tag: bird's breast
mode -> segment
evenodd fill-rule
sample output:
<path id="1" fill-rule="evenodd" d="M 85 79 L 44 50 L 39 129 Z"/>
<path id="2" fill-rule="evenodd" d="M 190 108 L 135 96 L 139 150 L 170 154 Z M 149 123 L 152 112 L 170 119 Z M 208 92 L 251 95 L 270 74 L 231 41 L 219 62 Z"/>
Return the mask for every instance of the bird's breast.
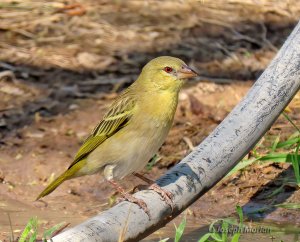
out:
<path id="1" fill-rule="evenodd" d="M 177 106 L 178 100 L 178 94 L 177 92 L 161 91 L 162 92 L 157 91 L 159 92 L 149 94 L 145 94 L 141 97 L 137 106 L 137 112 L 145 117 L 153 120 L 159 122 L 164 123 L 170 121 L 172 122 Z"/>

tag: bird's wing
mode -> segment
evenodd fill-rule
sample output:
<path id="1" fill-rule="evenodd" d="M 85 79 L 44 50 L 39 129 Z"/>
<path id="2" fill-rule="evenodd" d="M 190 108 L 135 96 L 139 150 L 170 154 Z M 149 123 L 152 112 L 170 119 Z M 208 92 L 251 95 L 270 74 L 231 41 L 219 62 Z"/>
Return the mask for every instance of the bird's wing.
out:
<path id="1" fill-rule="evenodd" d="M 125 126 L 127 125 L 132 115 L 134 108 L 136 104 L 134 97 L 129 95 L 122 96 L 113 103 L 110 110 L 106 114 L 100 122 L 95 128 L 90 135 L 84 142 L 77 153 L 74 160 L 70 166 L 69 169 L 75 164 L 84 158 L 89 154 L 108 138 L 112 136 Z"/>

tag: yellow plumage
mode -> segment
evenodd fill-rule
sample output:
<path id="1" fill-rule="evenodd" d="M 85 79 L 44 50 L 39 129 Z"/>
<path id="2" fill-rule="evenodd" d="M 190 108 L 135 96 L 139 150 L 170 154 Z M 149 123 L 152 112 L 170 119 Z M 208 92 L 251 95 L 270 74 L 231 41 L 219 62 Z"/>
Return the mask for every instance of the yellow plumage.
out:
<path id="1" fill-rule="evenodd" d="M 101 172 L 107 180 L 121 179 L 127 175 L 142 169 L 158 150 L 163 143 L 170 129 L 177 106 L 178 96 L 179 91 L 183 84 L 185 78 L 197 76 L 182 60 L 173 57 L 163 56 L 152 60 L 144 67 L 139 77 L 129 88 L 122 92 L 112 105 L 106 114 L 83 144 L 76 155 L 73 162 L 68 169 L 54 181 L 39 195 L 37 199 L 46 196 L 64 181 L 76 177 Z"/>

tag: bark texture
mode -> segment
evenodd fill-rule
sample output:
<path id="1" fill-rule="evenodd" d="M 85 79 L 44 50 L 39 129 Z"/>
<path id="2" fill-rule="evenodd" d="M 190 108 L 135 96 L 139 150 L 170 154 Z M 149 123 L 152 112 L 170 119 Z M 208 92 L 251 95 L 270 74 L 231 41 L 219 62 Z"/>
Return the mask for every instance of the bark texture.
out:
<path id="1" fill-rule="evenodd" d="M 268 67 L 256 82 L 244 98 L 209 136 L 178 164 L 157 180 L 157 184 L 169 191 L 174 195 L 175 208 L 172 213 L 170 208 L 161 198 L 158 194 L 150 190 L 141 191 L 134 195 L 138 198 L 143 199 L 148 206 L 151 215 L 151 219 L 137 205 L 127 202 L 120 203 L 108 210 L 54 237 L 52 241 L 97 241 L 106 242 L 117 241 L 121 237 L 126 241 L 138 241 L 164 225 L 179 214 L 212 187 L 230 171 L 249 151 L 259 140 L 274 122 L 299 89 L 300 83 L 300 22 L 294 30 Z"/>

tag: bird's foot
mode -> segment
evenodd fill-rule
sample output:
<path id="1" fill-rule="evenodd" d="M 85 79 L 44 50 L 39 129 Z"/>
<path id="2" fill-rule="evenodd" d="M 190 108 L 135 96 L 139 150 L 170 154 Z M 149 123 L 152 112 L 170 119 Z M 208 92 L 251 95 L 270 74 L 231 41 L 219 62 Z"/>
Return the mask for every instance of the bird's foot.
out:
<path id="1" fill-rule="evenodd" d="M 151 185 L 156 182 L 154 182 L 154 181 L 150 179 L 139 173 L 135 173 L 137 172 L 134 173 L 132 174 L 145 182 L 150 185 Z"/>
<path id="2" fill-rule="evenodd" d="M 150 219 L 150 213 L 146 203 L 143 200 L 136 198 L 130 194 L 126 193 L 124 189 L 115 181 L 112 179 L 107 181 L 113 185 L 118 192 L 119 192 L 123 199 L 118 199 L 118 202 L 124 201 L 124 200 L 137 204 L 148 216 Z"/>
<path id="3" fill-rule="evenodd" d="M 139 199 L 135 197 L 130 194 L 126 193 L 122 193 L 121 196 L 123 197 L 119 200 L 122 201 L 127 201 L 137 204 L 148 216 L 150 219 L 150 213 L 146 203 L 141 199 Z"/>
<path id="4" fill-rule="evenodd" d="M 132 174 L 144 181 L 150 185 L 148 188 L 148 189 L 156 191 L 171 208 L 173 212 L 174 206 L 174 204 L 172 200 L 173 194 L 170 192 L 163 189 L 152 180 L 148 178 L 147 178 L 143 175 L 138 173 L 134 173 Z M 143 186 L 140 185 L 135 187 L 134 187 L 133 191 Z"/>
<path id="5" fill-rule="evenodd" d="M 173 194 L 170 192 L 163 189 L 158 185 L 155 183 L 153 183 L 149 188 L 149 189 L 154 191 L 158 193 L 163 199 L 171 208 L 172 212 L 174 208 L 174 204 L 172 198 L 173 198 Z"/>

